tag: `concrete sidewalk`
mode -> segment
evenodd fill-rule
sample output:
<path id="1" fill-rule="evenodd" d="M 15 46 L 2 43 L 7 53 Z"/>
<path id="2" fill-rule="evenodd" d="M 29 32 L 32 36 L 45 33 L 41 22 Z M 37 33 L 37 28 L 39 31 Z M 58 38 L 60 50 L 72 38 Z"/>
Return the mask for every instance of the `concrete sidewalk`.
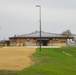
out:
<path id="1" fill-rule="evenodd" d="M 41 46 L 41 48 L 60 48 L 57 46 Z M 26 46 L 26 48 L 40 48 L 40 46 Z"/>

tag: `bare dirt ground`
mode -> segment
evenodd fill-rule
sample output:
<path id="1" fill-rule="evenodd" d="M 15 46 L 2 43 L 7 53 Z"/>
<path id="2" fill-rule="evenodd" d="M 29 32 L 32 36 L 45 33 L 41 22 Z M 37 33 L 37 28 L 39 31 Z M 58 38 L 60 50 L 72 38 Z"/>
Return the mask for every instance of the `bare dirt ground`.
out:
<path id="1" fill-rule="evenodd" d="M 35 50 L 37 49 L 33 48 L 19 47 L 3 47 L 5 48 L 0 48 L 0 70 L 21 70 L 32 65 L 33 63 L 34 65 L 34 62 L 31 57 L 34 52 L 35 54 Z"/>

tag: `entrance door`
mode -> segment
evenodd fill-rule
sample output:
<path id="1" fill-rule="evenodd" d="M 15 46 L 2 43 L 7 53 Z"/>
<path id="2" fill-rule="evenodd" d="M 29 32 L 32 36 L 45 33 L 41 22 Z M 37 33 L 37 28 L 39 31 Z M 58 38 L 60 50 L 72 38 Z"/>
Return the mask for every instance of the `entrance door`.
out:
<path id="1" fill-rule="evenodd" d="M 47 46 L 47 41 L 42 41 L 43 45 L 43 46 Z"/>
<path id="2" fill-rule="evenodd" d="M 47 44 L 49 40 L 41 40 L 41 45 L 43 46 L 47 46 Z M 40 46 L 40 40 L 37 41 L 37 46 Z"/>

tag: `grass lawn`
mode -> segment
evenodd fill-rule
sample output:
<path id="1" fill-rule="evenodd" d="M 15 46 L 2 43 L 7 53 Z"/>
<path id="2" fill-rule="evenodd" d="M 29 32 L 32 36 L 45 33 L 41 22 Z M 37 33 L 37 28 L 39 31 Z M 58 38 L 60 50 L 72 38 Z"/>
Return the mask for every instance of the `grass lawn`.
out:
<path id="1" fill-rule="evenodd" d="M 42 48 L 42 52 L 40 53 L 38 48 L 37 51 L 33 56 L 34 60 L 36 63 L 32 66 L 23 70 L 14 72 L 15 71 L 0 71 L 0 75 L 76 75 L 76 47 L 65 47 L 61 48 L 50 48 L 52 49 L 48 48 Z"/>
<path id="2" fill-rule="evenodd" d="M 0 48 L 4 47 L 5 46 L 0 46 Z"/>

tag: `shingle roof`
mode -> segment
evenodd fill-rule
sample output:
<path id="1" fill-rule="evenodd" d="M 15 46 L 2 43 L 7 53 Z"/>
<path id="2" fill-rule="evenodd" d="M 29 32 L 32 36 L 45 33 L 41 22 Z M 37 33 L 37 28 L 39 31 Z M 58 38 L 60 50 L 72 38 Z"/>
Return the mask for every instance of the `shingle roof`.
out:
<path id="1" fill-rule="evenodd" d="M 65 37 L 63 38 L 67 37 L 66 38 L 68 37 L 60 34 L 56 34 L 47 32 L 41 31 L 41 37 L 51 37 L 49 38 L 54 37 Z M 27 37 L 25 38 L 30 37 L 28 38 L 33 37 L 40 37 L 40 32 L 38 31 L 33 32 L 28 34 L 19 35 L 14 37 Z"/>

